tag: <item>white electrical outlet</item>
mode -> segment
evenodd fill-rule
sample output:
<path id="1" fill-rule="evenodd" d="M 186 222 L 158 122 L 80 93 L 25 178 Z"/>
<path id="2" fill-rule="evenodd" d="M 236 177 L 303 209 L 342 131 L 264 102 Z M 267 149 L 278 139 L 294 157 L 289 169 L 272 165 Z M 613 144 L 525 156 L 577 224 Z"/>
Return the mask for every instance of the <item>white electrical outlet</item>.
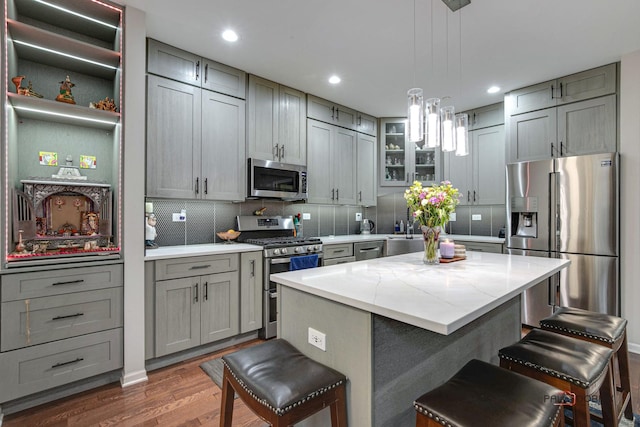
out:
<path id="1" fill-rule="evenodd" d="M 473 214 L 472 217 L 472 221 L 481 221 L 482 219 L 482 215 L 480 214 Z"/>
<path id="2" fill-rule="evenodd" d="M 362 213 L 358 212 L 359 213 L 355 213 L 355 221 L 359 222 L 362 221 Z"/>
<path id="3" fill-rule="evenodd" d="M 325 334 L 314 329 L 310 327 L 308 329 L 308 342 L 312 345 L 318 348 L 323 351 L 326 351 L 326 334 Z"/>
<path id="4" fill-rule="evenodd" d="M 173 222 L 185 222 L 186 220 L 186 214 L 181 212 L 182 213 L 173 213 L 173 217 L 172 215 Z"/>
<path id="5" fill-rule="evenodd" d="M 302 215 L 302 219 L 305 220 L 311 220 L 311 214 L 309 213 L 303 213 Z"/>
<path id="6" fill-rule="evenodd" d="M 449 215 L 449 221 L 451 222 L 455 222 L 456 220 L 456 213 L 454 212 Z"/>

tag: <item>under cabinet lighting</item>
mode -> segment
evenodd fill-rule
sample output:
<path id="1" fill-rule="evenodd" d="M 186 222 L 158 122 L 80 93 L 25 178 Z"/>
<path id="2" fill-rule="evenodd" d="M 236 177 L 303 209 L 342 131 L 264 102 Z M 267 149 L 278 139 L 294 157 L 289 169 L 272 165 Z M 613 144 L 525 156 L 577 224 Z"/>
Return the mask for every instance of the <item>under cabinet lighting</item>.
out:
<path id="1" fill-rule="evenodd" d="M 39 3 L 47 6 L 64 12 L 84 19 L 113 29 L 117 29 L 118 27 L 114 25 L 98 20 L 71 10 L 67 9 L 55 4 L 49 3 L 45 1 L 41 0 L 33 0 Z"/>
<path id="2" fill-rule="evenodd" d="M 44 110 L 31 108 L 27 107 L 17 106 L 12 107 L 17 110 L 26 111 L 55 116 L 60 117 L 70 118 L 78 120 L 113 125 L 118 124 L 114 121 L 104 120 L 73 115 Z"/>
<path id="3" fill-rule="evenodd" d="M 89 63 L 103 67 L 109 69 L 116 70 L 119 68 L 117 67 L 105 64 L 95 61 L 84 58 L 59 51 L 47 48 L 29 43 L 14 39 L 13 42 L 22 45 L 55 54 L 59 55 L 84 62 Z"/>

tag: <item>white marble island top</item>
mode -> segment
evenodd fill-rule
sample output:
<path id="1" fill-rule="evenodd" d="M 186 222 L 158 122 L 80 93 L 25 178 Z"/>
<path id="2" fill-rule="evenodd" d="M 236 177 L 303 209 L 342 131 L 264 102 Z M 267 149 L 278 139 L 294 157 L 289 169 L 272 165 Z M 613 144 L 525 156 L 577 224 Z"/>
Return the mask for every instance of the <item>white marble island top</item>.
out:
<path id="1" fill-rule="evenodd" d="M 542 280 L 551 276 L 569 265 L 569 260 L 509 255 L 468 251 L 466 260 L 433 266 L 423 265 L 423 252 L 415 253 L 311 269 L 275 274 L 270 275 L 274 282 L 337 302 L 438 333 L 448 335 L 511 299 Z"/>

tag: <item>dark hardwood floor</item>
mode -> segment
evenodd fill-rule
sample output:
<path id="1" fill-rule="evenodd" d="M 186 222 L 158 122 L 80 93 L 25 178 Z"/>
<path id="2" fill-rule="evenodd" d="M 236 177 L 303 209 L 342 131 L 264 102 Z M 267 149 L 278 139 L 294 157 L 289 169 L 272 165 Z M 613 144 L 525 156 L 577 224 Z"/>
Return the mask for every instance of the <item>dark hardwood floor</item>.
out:
<path id="1" fill-rule="evenodd" d="M 199 367 L 202 362 L 219 357 L 243 347 L 258 344 L 260 339 L 242 345 L 180 363 L 148 373 L 149 381 L 122 389 L 119 383 L 114 383 L 83 393 L 6 416 L 2 427 L 47 426 L 63 427 L 69 426 L 218 426 L 221 391 Z M 234 409 L 234 426 L 251 427 L 268 426 L 249 411 L 240 399 L 236 399 Z M 630 358 L 632 381 L 632 395 L 634 406 L 634 414 L 640 412 L 640 354 L 631 353 Z"/>

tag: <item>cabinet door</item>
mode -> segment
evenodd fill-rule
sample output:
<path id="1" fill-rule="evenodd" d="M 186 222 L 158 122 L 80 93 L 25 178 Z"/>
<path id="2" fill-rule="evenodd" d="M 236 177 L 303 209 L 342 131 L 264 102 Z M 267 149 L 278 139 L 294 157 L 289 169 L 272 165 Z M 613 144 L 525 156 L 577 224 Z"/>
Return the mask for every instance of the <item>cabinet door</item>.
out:
<path id="1" fill-rule="evenodd" d="M 512 91 L 509 95 L 509 105 L 508 112 L 511 116 L 528 112 L 552 107 L 556 105 L 556 100 L 553 94 L 558 88 L 555 80 L 551 80 L 524 88 Z"/>
<path id="2" fill-rule="evenodd" d="M 319 121 L 308 119 L 307 124 L 308 145 L 307 149 L 309 158 L 312 159 L 307 166 L 308 176 L 308 203 L 318 203 L 331 204 L 335 195 L 335 190 L 332 199 L 332 162 L 331 151 L 333 126 Z"/>
<path id="3" fill-rule="evenodd" d="M 381 186 L 400 187 L 406 186 L 409 182 L 410 178 L 408 174 L 407 162 L 411 160 L 411 156 L 405 152 L 405 147 L 409 144 L 406 140 L 406 120 L 401 118 L 396 119 L 385 119 L 381 120 L 380 128 L 381 138 L 381 153 L 383 153 L 380 159 L 381 165 L 380 173 L 381 175 Z"/>
<path id="4" fill-rule="evenodd" d="M 156 357 L 191 348 L 200 344 L 200 323 L 200 281 L 198 277 L 160 281 L 156 282 Z"/>
<path id="5" fill-rule="evenodd" d="M 334 133 L 335 137 L 333 142 L 332 155 L 333 160 L 332 164 L 333 186 L 335 189 L 335 203 L 340 204 L 350 204 L 355 205 L 357 200 L 356 193 L 356 132 L 351 130 L 334 127 Z"/>
<path id="6" fill-rule="evenodd" d="M 469 119 L 468 117 L 469 130 L 474 130 L 504 124 L 504 102 L 494 104 L 473 110 L 468 112 Z"/>
<path id="7" fill-rule="evenodd" d="M 358 112 L 356 117 L 357 125 L 357 132 L 364 133 L 373 136 L 377 136 L 377 120 L 375 117 L 371 116 Z"/>
<path id="8" fill-rule="evenodd" d="M 324 122 L 331 123 L 335 122 L 335 108 L 334 104 L 328 101 L 311 95 L 307 95 L 307 117 Z"/>
<path id="9" fill-rule="evenodd" d="M 204 276 L 201 277 L 202 288 L 201 311 L 201 335 L 200 339 L 201 345 L 239 334 L 239 293 L 240 295 L 238 272 L 230 272 Z"/>
<path id="10" fill-rule="evenodd" d="M 556 107 L 510 117 L 509 136 L 509 162 L 516 162 L 533 160 L 548 159 L 554 157 L 558 148 L 556 142 Z"/>
<path id="11" fill-rule="evenodd" d="M 202 90 L 202 171 L 200 191 L 202 198 L 215 200 L 244 201 L 246 192 L 245 181 L 246 162 L 245 153 L 245 101 L 210 91 Z"/>
<path id="12" fill-rule="evenodd" d="M 358 194 L 357 204 L 367 206 L 375 206 L 377 201 L 376 166 L 376 138 L 372 136 L 359 133 L 357 135 L 357 168 L 356 166 L 357 175 L 356 179 Z"/>
<path id="13" fill-rule="evenodd" d="M 201 89 L 189 85 L 150 75 L 148 79 L 147 126 L 147 196 L 191 199 L 196 197 L 196 181 L 200 175 L 201 129 Z"/>
<path id="14" fill-rule="evenodd" d="M 336 104 L 335 107 L 335 116 L 334 123 L 339 126 L 347 128 L 355 131 L 358 128 L 357 123 L 357 113 L 355 110 Z"/>
<path id="15" fill-rule="evenodd" d="M 246 74 L 245 72 L 217 62 L 207 59 L 202 59 L 202 73 L 201 84 L 202 88 L 243 99 L 245 99 L 246 89 Z"/>
<path id="16" fill-rule="evenodd" d="M 248 157 L 257 159 L 279 161 L 279 128 L 279 117 L 278 115 L 280 107 L 279 94 L 279 84 L 263 79 L 256 76 L 250 75 L 249 80 L 248 115 L 248 120 L 247 125 L 248 133 L 247 137 Z"/>
<path id="17" fill-rule="evenodd" d="M 147 72 L 166 77 L 200 87 L 201 75 L 201 58 L 198 56 L 174 47 L 165 44 L 152 39 L 147 39 Z"/>
<path id="18" fill-rule="evenodd" d="M 250 332 L 262 328 L 262 296 L 263 291 L 262 256 L 262 252 L 247 252 L 241 254 L 240 287 L 240 333 Z"/>
<path id="19" fill-rule="evenodd" d="M 306 100 L 303 92 L 284 86 L 279 86 L 279 122 L 278 126 L 279 132 L 279 161 L 285 163 L 300 165 L 307 165 L 306 151 L 307 149 L 306 126 Z"/>
<path id="20" fill-rule="evenodd" d="M 561 90 L 561 95 L 558 100 L 558 105 L 616 93 L 617 70 L 615 63 L 567 76 L 558 80 Z"/>
<path id="21" fill-rule="evenodd" d="M 471 143 L 469 156 L 456 156 L 454 152 L 447 152 L 443 154 L 444 160 L 444 179 L 450 181 L 454 187 L 458 189 L 461 196 L 460 201 L 460 205 L 471 205 L 474 203 L 473 196 L 473 172 L 472 174 L 473 162 L 472 160 L 474 147 Z M 469 132 L 469 138 L 472 139 L 472 132 Z"/>
<path id="22" fill-rule="evenodd" d="M 558 139 L 561 149 L 561 155 L 566 156 L 612 152 L 616 152 L 616 94 L 557 107 L 558 125 Z"/>
<path id="23" fill-rule="evenodd" d="M 501 125 L 470 132 L 473 148 L 474 170 L 474 196 L 476 204 L 504 204 L 506 199 L 505 140 L 504 126 Z"/>

